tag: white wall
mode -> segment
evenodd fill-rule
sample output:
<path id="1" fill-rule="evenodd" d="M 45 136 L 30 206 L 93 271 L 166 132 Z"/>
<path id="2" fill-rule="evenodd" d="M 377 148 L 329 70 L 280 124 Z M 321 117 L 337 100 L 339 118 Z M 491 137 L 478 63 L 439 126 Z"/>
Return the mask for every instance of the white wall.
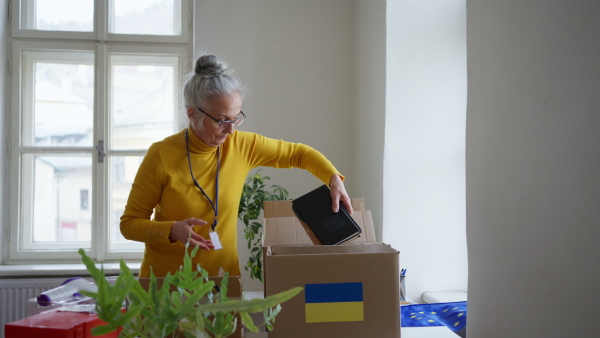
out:
<path id="1" fill-rule="evenodd" d="M 355 69 L 354 56 L 354 8 L 345 0 L 311 1 L 252 0 L 248 1 L 223 0 L 197 1 L 195 50 L 218 54 L 236 69 L 236 73 L 250 90 L 242 108 L 250 117 L 244 122 L 243 129 L 261 133 L 270 137 L 308 144 L 323 152 L 341 172 L 349 177 L 348 186 L 352 186 L 354 154 L 352 150 L 355 103 L 354 98 Z M 316 187 L 321 184 L 314 180 L 311 175 L 302 171 L 276 170 L 268 173 L 281 184 L 285 183 L 296 197 L 305 192 L 308 187 Z"/>
<path id="2" fill-rule="evenodd" d="M 7 99 L 8 95 L 8 86 L 5 74 L 7 73 L 7 62 L 0 62 L 0 117 L 0 140 L 5 141 L 0 144 L 0 168 L 6 168 L 6 150 L 7 146 L 5 140 L 7 139 L 6 128 L 9 124 L 7 115 L 8 107 Z M 2 60 L 6 60 L 9 56 L 8 45 L 8 25 L 6 20 L 7 16 L 7 5 L 5 0 L 0 1 L 0 18 L 4 18 L 0 22 L 0 55 L 3 56 Z M 7 213 L 7 203 L 5 203 L 7 192 L 5 188 L 6 178 L 8 174 L 6 170 L 0 170 L 0 208 L 5 216 Z M 0 229 L 0 243 L 5 243 L 5 229 L 6 223 Z M 2 245 L 2 249 L 0 249 L 0 264 L 2 263 L 7 245 Z"/>
<path id="3" fill-rule="evenodd" d="M 383 240 L 401 251 L 401 266 L 408 269 L 406 280 L 407 295 L 414 301 L 420 301 L 423 291 L 467 290 L 467 260 L 465 218 L 465 175 L 464 158 L 467 83 L 466 85 L 466 6 L 464 0 L 417 0 L 403 1 L 387 0 L 387 75 L 385 137 Z"/>
<path id="4" fill-rule="evenodd" d="M 356 79 L 354 25 L 355 11 L 354 2 L 345 0 L 310 1 L 278 0 L 211 0 L 196 2 L 195 27 L 195 48 L 197 53 L 203 51 L 219 55 L 236 69 L 236 73 L 251 91 L 242 106 L 248 117 L 241 129 L 260 133 L 266 136 L 309 145 L 324 153 L 347 178 L 347 188 L 350 195 L 357 197 L 354 190 L 355 170 L 354 118 L 356 109 L 355 84 Z M 270 183 L 283 185 L 294 198 L 323 184 L 308 173 L 298 169 L 286 170 L 269 169 L 262 170 L 272 178 Z M 262 290 L 262 285 L 243 276 L 245 290 Z M 240 249 L 246 246 L 241 229 L 238 236 Z M 244 252 L 240 250 L 240 265 L 244 265 L 247 259 Z"/>
<path id="5" fill-rule="evenodd" d="M 600 4 L 596 1 L 544 0 L 469 0 L 467 8 L 469 79 L 467 138 L 467 218 L 469 257 L 469 304 L 468 335 L 474 337 L 598 337 L 597 307 L 599 299 L 600 225 L 600 94 L 600 45 L 598 41 Z"/>
<path id="6" fill-rule="evenodd" d="M 356 154 L 354 160 L 354 171 L 355 177 L 352 183 L 353 197 L 365 197 L 366 209 L 371 210 L 376 236 L 381 242 L 383 229 L 383 168 L 385 133 L 386 57 L 386 0 L 357 0 L 356 5 L 355 29 L 356 49 L 355 71 L 356 75 L 356 91 L 355 96 L 356 114 L 354 118 L 354 146 L 353 150 Z"/>

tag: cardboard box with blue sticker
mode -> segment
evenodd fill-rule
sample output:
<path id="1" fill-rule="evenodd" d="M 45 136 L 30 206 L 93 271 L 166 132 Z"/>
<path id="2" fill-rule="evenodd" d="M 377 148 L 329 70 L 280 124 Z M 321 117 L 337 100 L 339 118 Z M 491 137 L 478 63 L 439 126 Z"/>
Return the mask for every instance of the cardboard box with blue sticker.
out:
<path id="1" fill-rule="evenodd" d="M 304 287 L 304 291 L 292 299 L 282 304 L 282 310 L 276 318 L 275 329 L 268 334 L 270 338 L 283 337 L 287 338 L 304 337 L 318 338 L 323 337 L 361 337 L 396 338 L 400 336 L 399 267 L 399 252 L 387 244 L 376 243 L 370 211 L 364 209 L 364 201 L 360 199 L 353 199 L 353 217 L 363 231 L 358 239 L 343 245 L 314 245 L 306 231 L 294 215 L 289 201 L 265 202 L 263 245 L 264 253 L 265 295 L 271 295 L 298 286 Z"/>

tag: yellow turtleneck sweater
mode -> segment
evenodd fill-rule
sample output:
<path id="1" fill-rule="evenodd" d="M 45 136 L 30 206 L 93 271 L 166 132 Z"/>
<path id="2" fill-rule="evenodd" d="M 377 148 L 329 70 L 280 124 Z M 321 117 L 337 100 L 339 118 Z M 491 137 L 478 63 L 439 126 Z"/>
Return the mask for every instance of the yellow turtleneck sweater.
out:
<path id="1" fill-rule="evenodd" d="M 187 157 L 184 130 L 150 146 L 134 180 L 120 225 L 121 232 L 125 238 L 146 243 L 139 277 L 149 277 L 151 267 L 156 277 L 164 277 L 167 273 L 177 271 L 182 264 L 185 247 L 181 242 L 171 243 L 169 239 L 171 225 L 175 222 L 190 218 L 198 218 L 209 222 L 204 226 L 194 226 L 194 231 L 207 239 L 215 215 L 210 203 L 192 181 Z M 215 230 L 219 236 L 223 249 L 206 251 L 200 250 L 193 260 L 193 267 L 198 264 L 212 276 L 217 276 L 221 267 L 232 275 L 240 275 L 237 247 L 237 215 L 242 189 L 249 171 L 259 166 L 282 168 L 301 168 L 307 170 L 327 185 L 334 174 L 339 174 L 333 165 L 321 153 L 306 145 L 275 140 L 249 132 L 236 131 L 221 145 L 221 158 L 219 182 L 218 224 Z M 207 146 L 190 131 L 189 136 L 189 148 L 194 177 L 208 196 L 214 201 L 217 160 L 217 148 Z"/>

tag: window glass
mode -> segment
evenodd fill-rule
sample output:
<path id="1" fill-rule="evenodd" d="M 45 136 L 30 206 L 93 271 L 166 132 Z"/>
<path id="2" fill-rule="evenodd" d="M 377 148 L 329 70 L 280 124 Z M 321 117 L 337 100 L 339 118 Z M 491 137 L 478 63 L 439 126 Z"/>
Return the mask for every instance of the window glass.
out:
<path id="1" fill-rule="evenodd" d="M 22 29 L 53 31 L 67 31 L 90 32 L 94 30 L 94 0 L 23 0 L 21 14 Z"/>
<path id="2" fill-rule="evenodd" d="M 113 251 L 134 250 L 142 250 L 144 246 L 143 243 L 126 240 L 122 235 L 120 231 L 120 217 L 122 216 L 132 184 L 140 164 L 144 156 L 112 156 L 110 159 L 110 175 L 111 179 L 110 184 L 109 201 L 110 229 L 109 227 L 110 237 L 110 245 L 109 250 Z"/>
<path id="3" fill-rule="evenodd" d="M 147 149 L 152 143 L 160 140 L 174 132 L 176 124 L 176 108 L 174 82 L 178 61 L 178 57 L 158 57 L 113 55 L 111 59 L 112 81 L 112 94 L 111 124 L 112 138 L 111 149 Z"/>
<path id="4" fill-rule="evenodd" d="M 34 130 L 35 146 L 88 146 L 92 144 L 93 109 L 94 83 L 93 65 L 69 63 L 58 63 L 36 62 L 35 66 L 34 113 Z"/>
<path id="5" fill-rule="evenodd" d="M 81 210 L 88 210 L 89 208 L 89 190 L 85 189 L 81 189 L 83 190 L 80 190 L 80 198 L 81 196 L 80 202 L 80 206 Z"/>
<path id="6" fill-rule="evenodd" d="M 112 20 L 113 26 L 112 33 L 120 34 L 153 35 L 167 35 L 171 36 L 180 34 L 179 23 L 179 8 L 177 8 L 175 0 L 113 0 L 113 7 Z"/>
<path id="7" fill-rule="evenodd" d="M 32 227 L 26 231 L 24 247 L 31 247 L 38 243 L 53 243 L 62 245 L 70 243 L 76 247 L 90 248 L 92 215 L 90 209 L 81 209 L 81 191 L 92 192 L 92 157 L 87 155 L 75 156 L 60 156 L 25 154 L 23 158 L 23 176 L 31 176 L 32 186 L 23 192 L 24 200 L 24 218 L 31 218 L 31 222 L 26 223 Z M 92 203 L 91 192 L 87 197 L 87 204 Z M 51 247 L 43 246 L 50 249 Z"/>

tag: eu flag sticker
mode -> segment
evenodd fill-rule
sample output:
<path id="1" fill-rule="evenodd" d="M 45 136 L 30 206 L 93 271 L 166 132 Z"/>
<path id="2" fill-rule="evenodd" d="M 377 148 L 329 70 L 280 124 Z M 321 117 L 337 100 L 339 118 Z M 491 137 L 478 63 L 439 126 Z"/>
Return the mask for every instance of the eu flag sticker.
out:
<path id="1" fill-rule="evenodd" d="M 306 323 L 335 322 L 364 321 L 363 292 L 363 283 L 330 283 L 326 284 L 305 284 L 305 303 Z"/>

